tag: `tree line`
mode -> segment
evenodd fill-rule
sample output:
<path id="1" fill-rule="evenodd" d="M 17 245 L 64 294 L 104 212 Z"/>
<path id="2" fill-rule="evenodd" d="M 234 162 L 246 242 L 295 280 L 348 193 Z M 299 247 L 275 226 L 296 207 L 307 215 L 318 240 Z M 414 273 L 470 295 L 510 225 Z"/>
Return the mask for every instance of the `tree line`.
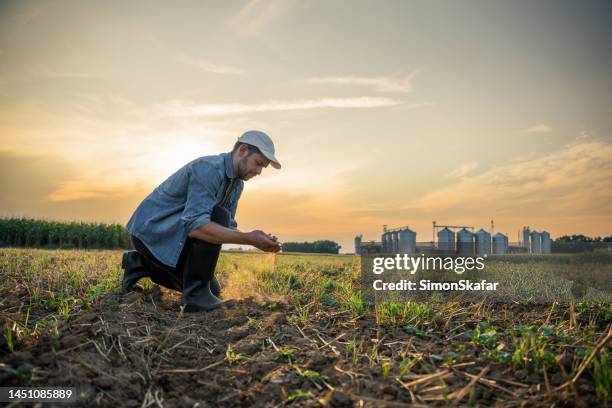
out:
<path id="1" fill-rule="evenodd" d="M 119 224 L 90 223 L 78 222 L 62 222 L 13 217 L 11 218 L 0 218 L 0 246 L 55 248 L 113 249 L 128 249 L 131 245 L 130 235 L 126 228 Z"/>
<path id="2" fill-rule="evenodd" d="M 594 238 L 579 234 L 578 235 L 574 234 L 575 235 L 565 235 L 557 238 L 553 241 L 557 242 L 564 243 L 589 242 L 612 242 L 612 235 L 605 237 L 594 237 Z"/>
<path id="3" fill-rule="evenodd" d="M 312 242 L 286 242 L 282 244 L 282 248 L 284 252 L 294 252 L 317 253 L 323 253 L 338 254 L 341 247 L 338 243 L 328 240 L 320 240 Z"/>

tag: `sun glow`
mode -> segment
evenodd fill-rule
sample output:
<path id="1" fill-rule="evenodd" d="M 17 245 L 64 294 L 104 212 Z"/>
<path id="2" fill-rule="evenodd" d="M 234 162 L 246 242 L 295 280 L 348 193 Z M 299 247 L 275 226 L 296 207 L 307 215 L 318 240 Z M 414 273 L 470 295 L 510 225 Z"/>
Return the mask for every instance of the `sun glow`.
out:
<path id="1" fill-rule="evenodd" d="M 172 144 L 167 144 L 160 147 L 155 147 L 155 151 L 152 152 L 148 159 L 148 167 L 150 170 L 150 174 L 157 182 L 161 182 L 182 167 L 191 161 L 199 157 L 207 155 L 214 154 L 212 148 L 208 143 L 199 141 L 190 141 L 179 141 Z"/>

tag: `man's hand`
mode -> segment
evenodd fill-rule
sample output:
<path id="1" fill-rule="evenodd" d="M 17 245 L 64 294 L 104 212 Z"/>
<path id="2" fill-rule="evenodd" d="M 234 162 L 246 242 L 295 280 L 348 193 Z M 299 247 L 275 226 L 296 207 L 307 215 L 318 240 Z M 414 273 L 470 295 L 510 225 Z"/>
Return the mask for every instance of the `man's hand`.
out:
<path id="1" fill-rule="evenodd" d="M 268 252 L 277 252 L 282 248 L 276 237 L 266 233 L 260 230 L 255 230 L 248 233 L 249 244 L 263 251 Z"/>

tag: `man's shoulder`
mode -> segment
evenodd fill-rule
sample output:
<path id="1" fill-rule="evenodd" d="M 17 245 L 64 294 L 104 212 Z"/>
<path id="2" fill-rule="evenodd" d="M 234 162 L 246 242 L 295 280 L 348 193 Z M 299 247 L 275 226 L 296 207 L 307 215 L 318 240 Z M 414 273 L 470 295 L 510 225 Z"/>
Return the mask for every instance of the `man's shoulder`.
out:
<path id="1" fill-rule="evenodd" d="M 221 153 L 214 155 L 208 155 L 199 157 L 191 161 L 188 165 L 197 166 L 201 165 L 206 166 L 213 166 L 222 168 L 224 165 L 224 158 L 227 153 Z"/>
<path id="2" fill-rule="evenodd" d="M 216 170 L 221 176 L 225 170 L 225 157 L 226 153 L 220 153 L 222 154 L 202 156 L 193 160 L 187 164 L 187 167 L 191 169 L 197 173 L 204 172 L 210 172 Z"/>

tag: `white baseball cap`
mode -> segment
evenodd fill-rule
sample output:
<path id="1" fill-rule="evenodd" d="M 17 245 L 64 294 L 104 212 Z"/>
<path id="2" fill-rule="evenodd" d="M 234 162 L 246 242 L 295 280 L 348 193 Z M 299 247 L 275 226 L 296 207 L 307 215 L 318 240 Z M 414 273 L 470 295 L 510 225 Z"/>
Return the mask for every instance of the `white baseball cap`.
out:
<path id="1" fill-rule="evenodd" d="M 275 150 L 274 145 L 272 139 L 268 135 L 263 132 L 254 130 L 251 130 L 244 133 L 238 138 L 237 142 L 245 143 L 257 147 L 265 157 L 271 161 L 272 167 L 278 169 L 282 168 L 280 162 L 276 159 L 275 154 Z"/>

